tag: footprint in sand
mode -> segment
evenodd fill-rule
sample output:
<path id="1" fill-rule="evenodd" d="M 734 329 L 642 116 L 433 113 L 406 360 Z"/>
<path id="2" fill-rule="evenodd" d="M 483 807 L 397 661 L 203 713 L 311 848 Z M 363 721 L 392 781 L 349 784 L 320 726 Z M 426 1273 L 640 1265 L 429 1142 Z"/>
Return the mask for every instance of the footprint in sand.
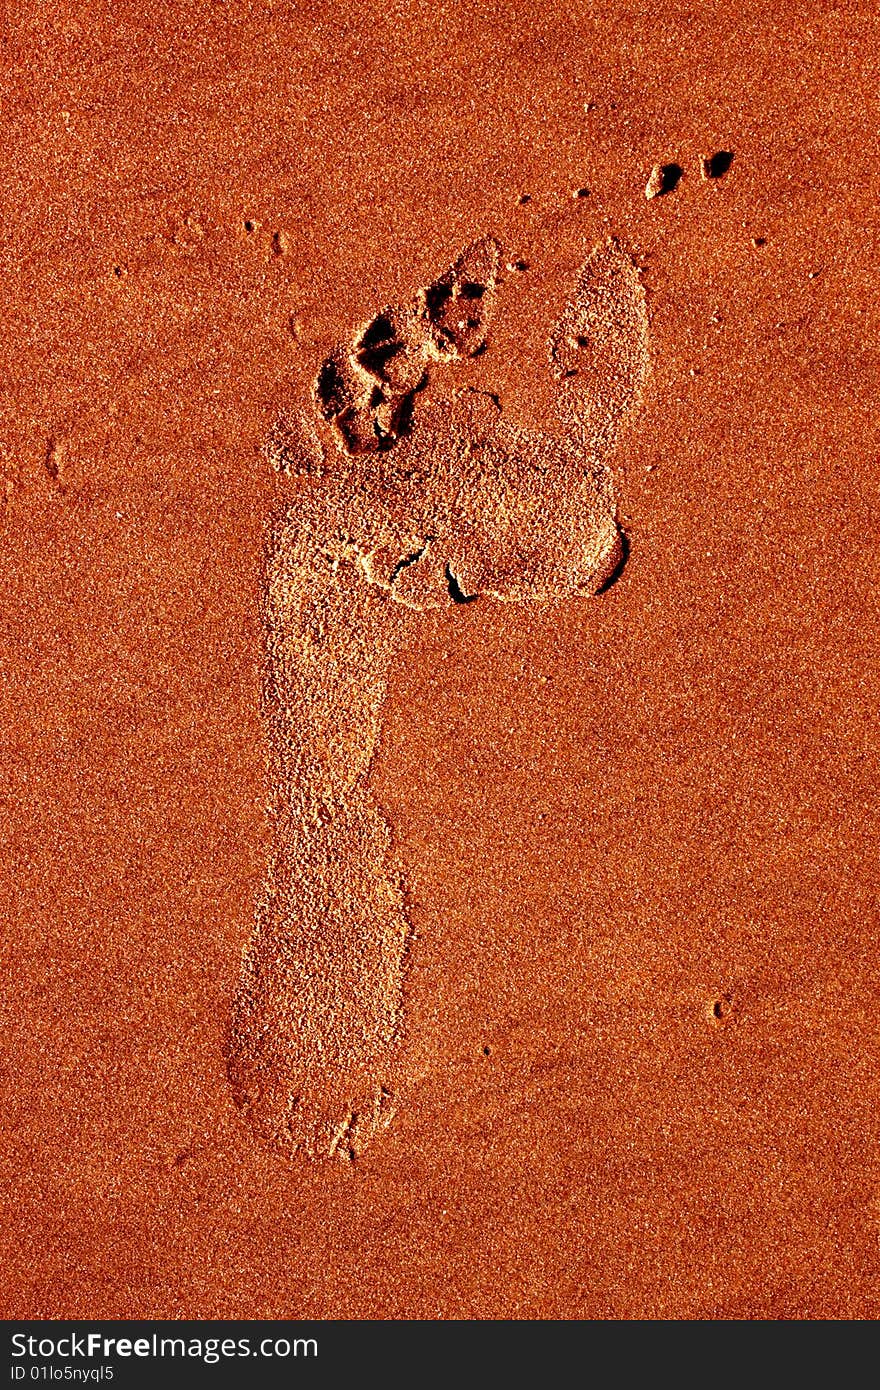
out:
<path id="1" fill-rule="evenodd" d="M 367 785 L 390 662 L 420 610 L 484 597 L 502 601 L 540 601 L 599 592 L 619 566 L 623 553 L 609 460 L 623 426 L 639 402 L 649 363 L 644 296 L 634 264 L 613 242 L 600 247 L 586 260 L 547 344 L 559 428 L 552 434 L 524 430 L 507 419 L 496 395 L 470 387 L 442 398 L 424 388 L 442 376 L 454 381 L 455 363 L 484 354 L 497 294 L 500 247 L 484 237 L 407 306 L 386 308 L 325 359 L 314 382 L 314 423 L 279 431 L 274 443 L 280 466 L 295 469 L 298 455 L 320 450 L 320 432 L 336 462 L 330 486 L 313 486 L 275 518 L 266 551 L 263 594 L 265 649 L 263 693 L 272 789 L 273 851 L 253 936 L 246 950 L 227 1040 L 227 1066 L 235 1100 L 260 1135 L 313 1156 L 355 1157 L 392 1116 L 404 1066 L 403 989 L 409 934 L 402 877 L 394 862 L 389 827 Z"/>

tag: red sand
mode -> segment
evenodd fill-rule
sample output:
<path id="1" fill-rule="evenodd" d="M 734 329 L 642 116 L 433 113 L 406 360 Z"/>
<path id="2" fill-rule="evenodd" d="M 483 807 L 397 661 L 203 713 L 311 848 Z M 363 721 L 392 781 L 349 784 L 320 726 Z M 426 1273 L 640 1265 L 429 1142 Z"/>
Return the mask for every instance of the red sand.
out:
<path id="1" fill-rule="evenodd" d="M 178 4 L 156 17 L 139 4 L 23 7 L 3 25 L 4 397 L 1 403 L 4 847 L 3 1266 L 5 1316 L 874 1318 L 880 1304 L 880 1203 L 877 924 L 877 193 L 878 49 L 873 16 L 854 7 L 597 8 L 399 5 Z M 353 1164 L 284 1156 L 255 1136 L 232 1101 L 223 1038 L 269 852 L 265 734 L 260 718 L 260 569 L 267 524 L 290 484 L 267 467 L 260 448 L 280 410 L 305 400 L 318 363 L 344 332 L 408 293 L 484 234 L 527 263 L 534 304 L 496 344 L 511 400 L 526 410 L 547 318 L 589 250 L 613 234 L 645 270 L 653 368 L 644 406 L 619 460 L 630 562 L 606 595 L 523 607 L 484 602 L 429 613 L 390 683 L 372 788 L 390 823 L 407 878 L 414 939 L 406 985 L 406 1027 L 420 1058 L 389 1125 Z M 675 161 L 685 173 L 673 192 L 645 199 L 651 167 Z M 736 157 L 722 179 L 702 180 L 699 157 L 725 148 Z"/>

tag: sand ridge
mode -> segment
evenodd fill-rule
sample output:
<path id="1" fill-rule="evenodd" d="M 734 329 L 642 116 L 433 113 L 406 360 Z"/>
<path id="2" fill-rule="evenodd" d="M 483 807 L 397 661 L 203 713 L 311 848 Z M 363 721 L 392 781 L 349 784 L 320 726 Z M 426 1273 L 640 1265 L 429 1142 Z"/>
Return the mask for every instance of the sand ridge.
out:
<path id="1" fill-rule="evenodd" d="M 625 422 L 638 406 L 649 367 L 647 315 L 637 266 L 613 241 L 590 253 L 547 340 L 546 370 L 554 381 L 560 430 L 556 437 L 510 423 L 498 393 L 470 386 L 423 400 L 428 380 L 460 359 L 484 357 L 491 377 L 490 326 L 495 307 L 500 248 L 491 237 L 472 243 L 434 283 L 418 291 L 410 309 L 386 308 L 322 362 L 315 380 L 316 417 L 326 431 L 330 478 L 274 518 L 264 571 L 265 658 L 263 700 L 269 748 L 274 849 L 252 939 L 246 951 L 227 1041 L 227 1065 L 235 1099 L 261 1136 L 316 1156 L 355 1158 L 394 1112 L 399 1077 L 405 1072 L 403 990 L 410 930 L 402 877 L 394 858 L 390 828 L 367 783 L 390 666 L 418 611 L 485 598 L 526 603 L 596 593 L 609 583 L 625 557 L 610 459 Z M 275 430 L 269 445 L 277 468 L 320 476 L 327 457 L 313 426 L 302 413 Z"/>

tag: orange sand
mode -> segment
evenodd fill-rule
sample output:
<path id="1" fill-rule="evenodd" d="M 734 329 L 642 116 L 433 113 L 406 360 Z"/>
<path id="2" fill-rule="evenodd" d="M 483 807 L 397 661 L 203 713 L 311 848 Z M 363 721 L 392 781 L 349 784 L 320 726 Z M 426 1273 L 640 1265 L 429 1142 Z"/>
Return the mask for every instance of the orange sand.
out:
<path id="1" fill-rule="evenodd" d="M 880 1207 L 877 910 L 877 186 L 878 47 L 872 15 L 851 7 L 515 5 L 180 3 L 166 11 L 92 2 L 17 8 L 3 23 L 4 393 L 0 401 L 3 787 L 3 1311 L 6 1316 L 874 1318 L 880 1305 Z M 351 1161 L 315 1160 L 270 1143 L 241 1115 L 226 1073 L 226 1032 L 271 853 L 266 731 L 261 715 L 264 550 L 270 519 L 290 502 L 292 477 L 269 466 L 264 447 L 282 413 L 304 407 L 322 359 L 384 305 L 402 304 L 481 236 L 500 242 L 505 278 L 485 360 L 506 415 L 539 430 L 553 413 L 545 346 L 584 258 L 612 236 L 643 270 L 652 365 L 640 411 L 613 460 L 629 562 L 605 594 L 512 605 L 487 599 L 424 611 L 391 671 L 369 789 L 391 830 L 411 924 L 403 1013 L 414 1062 L 398 1080 L 394 1116 Z M 677 163 L 685 174 L 669 192 L 645 198 L 653 166 Z M 701 159 L 724 149 L 735 157 L 722 177 L 703 178 Z"/>

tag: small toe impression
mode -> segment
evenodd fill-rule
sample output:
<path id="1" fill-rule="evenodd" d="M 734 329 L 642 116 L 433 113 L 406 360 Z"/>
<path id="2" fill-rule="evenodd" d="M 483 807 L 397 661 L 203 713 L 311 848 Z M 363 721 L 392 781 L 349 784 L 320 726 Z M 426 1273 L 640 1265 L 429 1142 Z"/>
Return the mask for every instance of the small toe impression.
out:
<path id="1" fill-rule="evenodd" d="M 466 249 L 445 274 L 421 291 L 418 298 L 418 313 L 430 332 L 434 354 L 441 358 L 473 356 L 483 347 L 494 307 L 496 285 L 501 247 L 492 237 L 486 237 L 474 242 Z"/>
<path id="2" fill-rule="evenodd" d="M 420 290 L 410 308 L 389 307 L 383 310 L 360 329 L 349 346 L 338 346 L 322 363 L 313 389 L 319 415 L 332 426 L 341 450 L 353 454 L 389 449 L 410 429 L 416 393 L 424 386 L 430 364 L 474 355 L 483 348 L 493 308 L 500 251 L 499 244 L 487 236 L 469 246 L 442 277 Z"/>

